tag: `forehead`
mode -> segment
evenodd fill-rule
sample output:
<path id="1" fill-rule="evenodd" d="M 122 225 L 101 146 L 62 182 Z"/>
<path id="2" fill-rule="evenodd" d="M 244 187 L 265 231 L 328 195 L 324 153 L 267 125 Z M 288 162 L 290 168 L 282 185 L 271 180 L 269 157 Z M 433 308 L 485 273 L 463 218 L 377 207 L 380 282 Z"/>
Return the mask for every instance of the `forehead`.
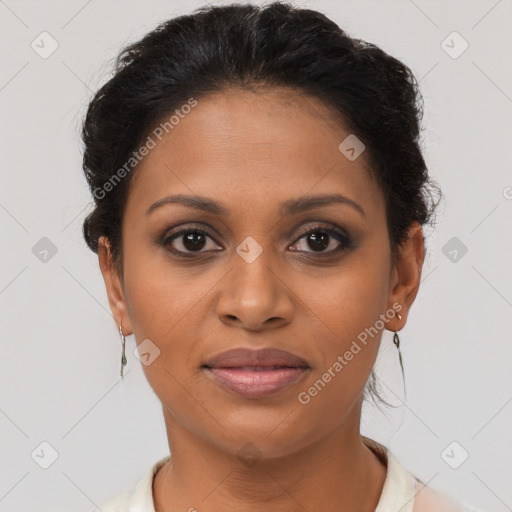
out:
<path id="1" fill-rule="evenodd" d="M 235 88 L 198 98 L 195 106 L 175 118 L 173 123 L 157 138 L 154 131 L 149 134 L 155 142 L 154 146 L 138 165 L 130 189 L 127 208 L 131 205 L 137 208 L 148 207 L 151 202 L 177 191 L 189 194 L 224 196 L 227 201 L 240 199 L 264 206 L 269 202 L 313 193 L 340 192 L 364 202 L 379 201 L 380 191 L 366 168 L 365 153 L 352 162 L 340 151 L 339 146 L 350 134 L 344 127 L 339 116 L 317 98 L 286 88 L 250 90 Z M 162 119 L 163 124 L 170 115 Z"/>

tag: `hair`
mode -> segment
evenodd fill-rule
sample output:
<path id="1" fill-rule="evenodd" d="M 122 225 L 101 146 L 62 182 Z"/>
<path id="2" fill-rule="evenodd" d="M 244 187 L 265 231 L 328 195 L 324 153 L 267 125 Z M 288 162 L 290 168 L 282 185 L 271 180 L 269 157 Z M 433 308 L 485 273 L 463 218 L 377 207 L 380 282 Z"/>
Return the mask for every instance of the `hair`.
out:
<path id="1" fill-rule="evenodd" d="M 234 88 L 286 87 L 322 100 L 349 131 L 364 143 L 368 171 L 378 182 L 385 198 L 387 223 L 391 251 L 394 259 L 398 248 L 408 237 L 408 229 L 415 220 L 421 225 L 431 222 L 436 204 L 432 199 L 432 190 L 438 189 L 430 180 L 420 146 L 420 125 L 423 114 L 423 102 L 416 79 L 408 67 L 373 44 L 351 37 L 335 23 L 317 11 L 295 7 L 288 3 L 274 2 L 265 6 L 238 4 L 202 7 L 189 14 L 165 21 L 138 41 L 125 47 L 116 58 L 113 76 L 95 94 L 89 104 L 82 128 L 82 138 L 84 143 L 83 170 L 94 199 L 94 209 L 83 221 L 83 235 L 89 248 L 97 253 L 99 237 L 105 236 L 108 240 L 115 268 L 123 275 L 121 229 L 123 213 L 136 167 L 114 183 L 112 178 L 130 159 L 154 127 L 192 97 L 197 98 Z M 379 395 L 373 370 L 366 388 L 371 397 Z"/>

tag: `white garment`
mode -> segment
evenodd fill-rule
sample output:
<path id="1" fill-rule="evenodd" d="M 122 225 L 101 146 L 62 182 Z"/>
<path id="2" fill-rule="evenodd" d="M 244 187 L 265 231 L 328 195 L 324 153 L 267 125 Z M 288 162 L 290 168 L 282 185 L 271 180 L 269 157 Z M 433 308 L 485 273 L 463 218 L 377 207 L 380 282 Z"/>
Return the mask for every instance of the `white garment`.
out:
<path id="1" fill-rule="evenodd" d="M 387 472 L 380 499 L 375 512 L 479 512 L 474 509 L 463 506 L 452 499 L 424 485 L 405 468 L 386 447 L 368 438 L 364 438 L 365 443 L 387 464 Z M 150 467 L 136 486 L 133 491 L 126 491 L 116 496 L 103 505 L 100 509 L 93 512 L 155 512 L 152 491 L 153 478 L 159 468 L 169 460 L 170 456 L 166 456 Z"/>

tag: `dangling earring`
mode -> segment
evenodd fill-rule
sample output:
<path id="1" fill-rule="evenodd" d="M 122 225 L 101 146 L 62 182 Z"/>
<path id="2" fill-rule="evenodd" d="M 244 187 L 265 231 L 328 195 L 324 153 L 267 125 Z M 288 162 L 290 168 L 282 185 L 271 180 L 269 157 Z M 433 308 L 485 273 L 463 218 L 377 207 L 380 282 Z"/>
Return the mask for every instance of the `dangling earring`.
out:
<path id="1" fill-rule="evenodd" d="M 400 364 L 403 377 L 404 379 L 404 371 L 400 346 L 400 340 L 397 332 L 395 330 L 393 338 L 393 341 L 398 351 L 399 359 Z M 402 318 L 400 314 L 397 314 L 397 315 L 400 321 Z"/>
<path id="2" fill-rule="evenodd" d="M 121 365 L 121 369 L 120 374 L 124 383 L 124 377 L 123 373 L 124 367 L 127 363 L 127 361 L 125 353 L 125 345 L 126 339 L 122 331 L 122 327 L 120 324 L 119 328 L 119 332 L 121 336 L 122 340 L 122 352 Z"/>

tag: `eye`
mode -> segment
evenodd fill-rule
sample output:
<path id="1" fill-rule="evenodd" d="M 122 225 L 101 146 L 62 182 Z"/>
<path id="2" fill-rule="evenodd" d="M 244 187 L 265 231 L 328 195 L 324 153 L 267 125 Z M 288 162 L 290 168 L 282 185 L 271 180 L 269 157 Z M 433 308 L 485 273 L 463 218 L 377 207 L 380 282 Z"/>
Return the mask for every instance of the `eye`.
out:
<path id="1" fill-rule="evenodd" d="M 351 239 L 345 232 L 319 226 L 315 226 L 302 234 L 294 245 L 300 245 L 300 240 L 304 239 L 303 248 L 309 247 L 313 251 L 309 251 L 304 249 L 290 249 L 293 251 L 311 253 L 315 253 L 320 257 L 324 257 L 331 256 L 351 247 Z"/>
<path id="2" fill-rule="evenodd" d="M 161 244 L 172 252 L 186 257 L 194 253 L 208 252 L 211 250 L 215 250 L 222 249 L 206 231 L 196 228 L 187 228 L 170 234 L 164 238 Z M 208 239 L 215 243 L 210 243 L 210 249 L 208 249 Z M 207 250 L 203 250 L 206 246 Z"/>
<path id="3" fill-rule="evenodd" d="M 350 249 L 352 245 L 350 236 L 343 230 L 337 230 L 321 226 L 314 226 L 303 233 L 289 249 L 293 252 L 311 254 L 315 254 L 315 257 L 331 257 L 342 251 Z M 213 252 L 218 252 L 223 249 L 208 232 L 197 227 L 190 227 L 169 233 L 164 236 L 160 243 L 164 247 L 171 252 L 180 257 L 194 257 L 194 254 L 199 254 Z"/>

